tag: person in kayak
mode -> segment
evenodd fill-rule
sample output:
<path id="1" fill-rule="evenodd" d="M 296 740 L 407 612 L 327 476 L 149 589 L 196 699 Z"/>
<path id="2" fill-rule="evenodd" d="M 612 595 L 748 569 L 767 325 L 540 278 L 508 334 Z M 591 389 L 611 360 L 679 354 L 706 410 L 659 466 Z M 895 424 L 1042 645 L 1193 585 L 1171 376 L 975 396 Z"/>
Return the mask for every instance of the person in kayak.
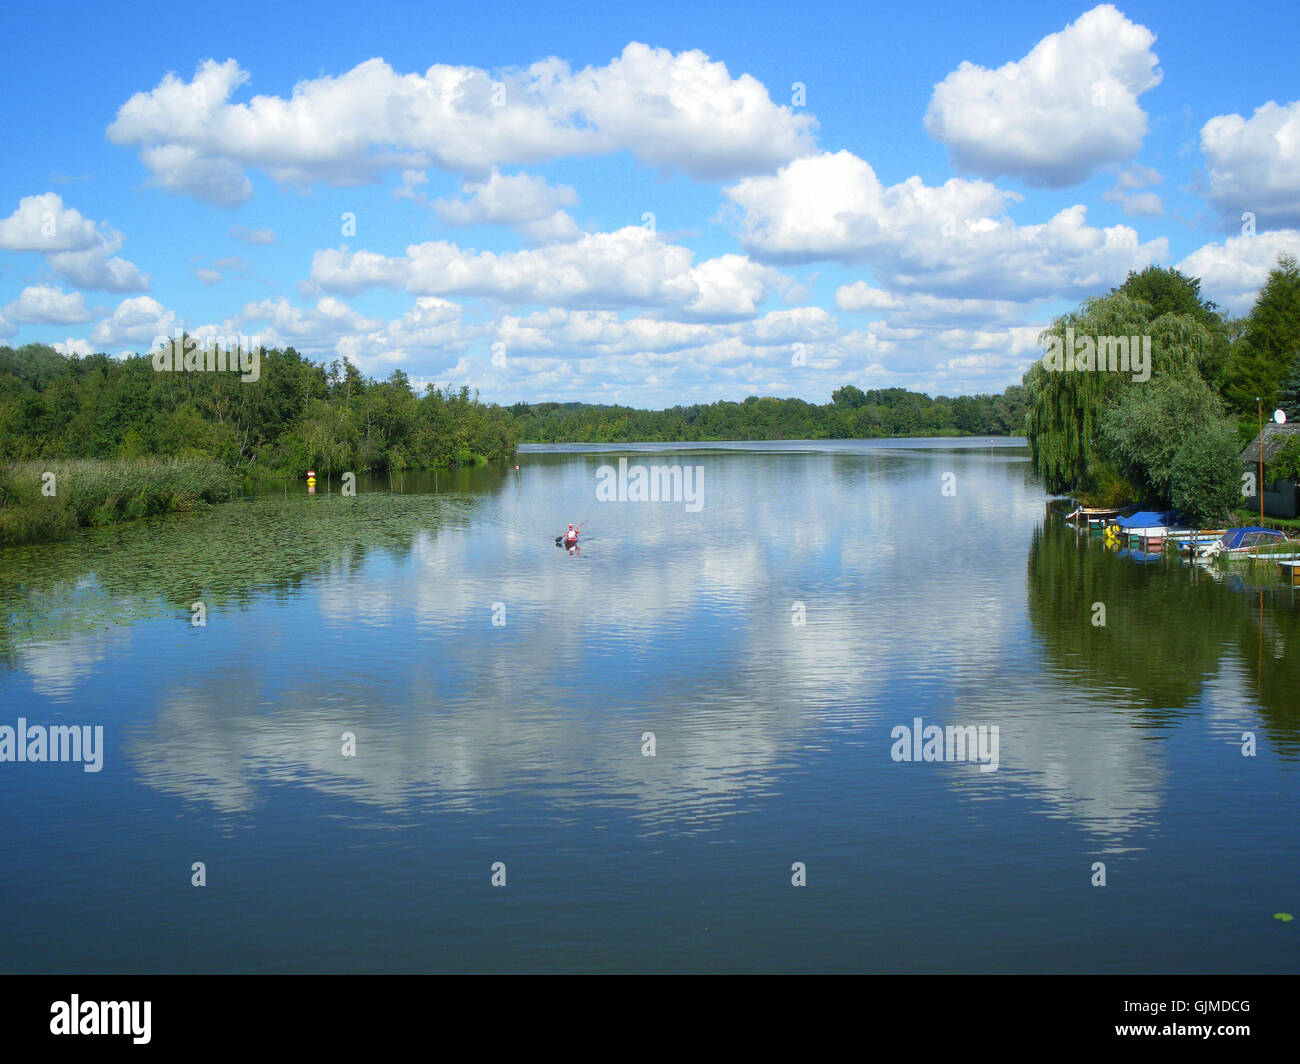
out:
<path id="1" fill-rule="evenodd" d="M 556 545 L 572 549 L 577 547 L 581 525 L 577 526 L 570 524 L 565 532 L 555 538 Z"/>

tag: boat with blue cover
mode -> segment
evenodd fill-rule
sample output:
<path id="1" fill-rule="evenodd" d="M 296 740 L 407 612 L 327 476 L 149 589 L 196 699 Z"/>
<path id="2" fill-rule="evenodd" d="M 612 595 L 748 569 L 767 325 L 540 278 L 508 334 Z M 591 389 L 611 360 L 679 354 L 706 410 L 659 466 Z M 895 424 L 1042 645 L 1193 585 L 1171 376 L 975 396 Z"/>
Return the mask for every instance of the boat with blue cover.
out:
<path id="1" fill-rule="evenodd" d="M 1263 547 L 1269 547 L 1288 542 L 1285 534 L 1277 530 L 1254 526 L 1248 526 L 1229 530 L 1216 542 L 1199 548 L 1198 553 L 1201 557 L 1213 557 L 1223 554 L 1245 554 Z"/>

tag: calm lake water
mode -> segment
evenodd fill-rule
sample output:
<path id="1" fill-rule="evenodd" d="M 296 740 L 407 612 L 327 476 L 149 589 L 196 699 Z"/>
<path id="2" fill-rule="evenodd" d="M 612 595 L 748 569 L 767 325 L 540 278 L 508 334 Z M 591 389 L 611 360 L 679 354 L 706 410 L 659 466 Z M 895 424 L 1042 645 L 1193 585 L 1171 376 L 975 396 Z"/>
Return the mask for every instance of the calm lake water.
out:
<path id="1" fill-rule="evenodd" d="M 81 533 L 61 544 L 0 552 L 0 723 L 103 725 L 103 771 L 67 764 L 0 763 L 0 970 L 13 972 L 742 971 L 1056 972 L 1300 971 L 1297 932 L 1273 913 L 1300 913 L 1300 601 L 1294 591 L 1121 556 L 1045 517 L 1048 500 L 1016 440 L 525 448 L 519 471 L 487 468 L 448 476 L 362 482 L 356 498 L 281 490 L 198 513 Z M 597 501 L 598 468 L 621 458 L 697 469 L 702 505 Z M 929 724 L 998 728 L 997 771 L 970 762 L 894 761 L 894 730 Z M 579 555 L 556 548 L 553 539 L 568 522 L 587 521 Z M 205 862 L 207 886 L 191 886 L 193 862 Z M 506 886 L 492 886 L 494 862 L 505 863 Z"/>

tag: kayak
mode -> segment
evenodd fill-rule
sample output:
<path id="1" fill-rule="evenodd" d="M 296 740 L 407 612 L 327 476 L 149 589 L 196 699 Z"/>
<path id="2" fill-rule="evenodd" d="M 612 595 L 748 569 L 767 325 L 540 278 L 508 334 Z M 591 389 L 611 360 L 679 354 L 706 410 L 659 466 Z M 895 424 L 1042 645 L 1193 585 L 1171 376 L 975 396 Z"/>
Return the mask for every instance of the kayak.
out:
<path id="1" fill-rule="evenodd" d="M 556 537 L 555 542 L 557 546 L 574 547 L 578 546 L 578 539 L 567 540 L 565 536 L 562 534 Z"/>

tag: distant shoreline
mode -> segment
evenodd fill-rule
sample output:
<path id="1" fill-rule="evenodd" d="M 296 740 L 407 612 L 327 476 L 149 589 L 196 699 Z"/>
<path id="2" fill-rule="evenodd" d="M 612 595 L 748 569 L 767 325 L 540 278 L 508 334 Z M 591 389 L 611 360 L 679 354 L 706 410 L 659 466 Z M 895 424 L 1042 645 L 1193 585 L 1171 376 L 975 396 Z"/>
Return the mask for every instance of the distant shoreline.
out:
<path id="1" fill-rule="evenodd" d="M 995 440 L 1004 445 L 1028 446 L 1027 437 L 992 434 L 970 434 L 962 435 L 919 436 L 915 435 L 901 436 L 844 438 L 726 439 L 696 440 L 687 439 L 665 440 L 587 441 L 573 440 L 539 441 L 521 441 L 516 453 L 544 453 L 553 448 L 569 448 L 608 452 L 624 448 L 648 448 L 669 446 L 726 449 L 740 449 L 751 447 L 761 450 L 769 449 L 766 445 L 803 445 L 798 450 L 836 449 L 840 446 L 867 443 L 877 443 L 883 446 L 905 443 L 978 444 L 984 440 Z"/>

